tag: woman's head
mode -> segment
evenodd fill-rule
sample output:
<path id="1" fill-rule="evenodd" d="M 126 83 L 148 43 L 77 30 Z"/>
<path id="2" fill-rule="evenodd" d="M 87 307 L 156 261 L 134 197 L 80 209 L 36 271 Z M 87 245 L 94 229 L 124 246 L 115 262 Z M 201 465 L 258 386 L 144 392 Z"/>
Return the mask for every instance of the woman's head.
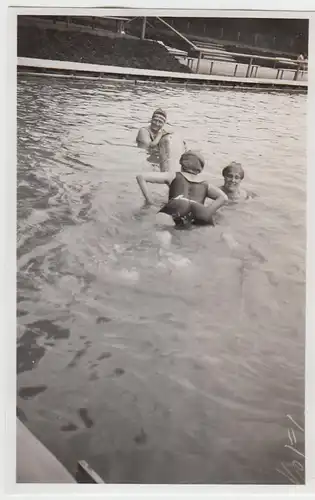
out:
<path id="1" fill-rule="evenodd" d="M 179 162 L 181 166 L 181 170 L 184 172 L 189 173 L 196 175 L 202 172 L 203 169 L 205 164 L 205 161 L 202 154 L 200 152 L 192 150 L 189 150 L 182 154 L 180 158 Z"/>
<path id="2" fill-rule="evenodd" d="M 157 132 L 158 131 L 163 127 L 166 121 L 167 117 L 167 115 L 165 111 L 159 108 L 154 111 L 154 112 L 151 119 L 151 128 L 152 130 Z"/>
<path id="3" fill-rule="evenodd" d="M 234 191 L 239 188 L 239 186 L 244 177 L 245 174 L 241 164 L 233 161 L 222 170 L 222 174 L 224 178 L 224 186 L 227 191 Z"/>

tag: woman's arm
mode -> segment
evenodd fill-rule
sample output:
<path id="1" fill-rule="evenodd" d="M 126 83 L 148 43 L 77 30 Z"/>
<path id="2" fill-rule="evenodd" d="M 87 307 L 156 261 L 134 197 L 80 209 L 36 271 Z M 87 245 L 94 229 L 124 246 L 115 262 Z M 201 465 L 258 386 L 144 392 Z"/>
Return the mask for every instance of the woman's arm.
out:
<path id="1" fill-rule="evenodd" d="M 158 145 L 161 139 L 163 134 L 163 130 L 160 130 L 154 140 L 153 139 L 152 141 L 147 128 L 141 128 L 138 133 L 136 140 L 138 146 L 146 148 L 154 147 Z"/>
<path id="2" fill-rule="evenodd" d="M 169 185 L 172 181 L 174 174 L 167 172 L 158 172 L 160 173 L 139 174 L 136 178 L 141 191 L 145 199 L 148 204 L 152 204 L 149 194 L 148 190 L 147 183 L 166 184 Z"/>
<path id="3" fill-rule="evenodd" d="M 136 140 L 138 146 L 148 148 L 151 141 L 148 131 L 146 128 L 141 128 L 138 132 Z"/>
<path id="4" fill-rule="evenodd" d="M 160 158 L 160 168 L 161 172 L 167 172 L 170 170 L 171 164 L 171 144 L 170 137 L 171 136 L 167 135 L 161 139 L 159 146 Z"/>
<path id="5" fill-rule="evenodd" d="M 208 186 L 207 197 L 214 200 L 214 201 L 209 207 L 210 211 L 213 216 L 215 212 L 225 204 L 228 202 L 228 198 L 226 194 L 220 189 L 216 187 L 209 184 Z"/>

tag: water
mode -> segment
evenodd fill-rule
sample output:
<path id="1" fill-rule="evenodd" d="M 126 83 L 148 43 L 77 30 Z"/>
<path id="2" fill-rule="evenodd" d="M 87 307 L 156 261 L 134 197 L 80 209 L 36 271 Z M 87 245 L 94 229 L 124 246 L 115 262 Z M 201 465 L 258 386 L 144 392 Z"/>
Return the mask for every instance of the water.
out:
<path id="1" fill-rule="evenodd" d="M 306 96 L 298 95 L 192 89 L 160 84 L 153 86 L 22 76 L 18 82 L 18 276 L 18 406 L 27 426 L 74 473 L 77 460 L 84 459 L 108 482 L 180 483 L 289 483 L 303 481 L 303 473 L 287 475 L 294 459 L 304 462 L 290 447 L 291 416 L 302 427 L 304 422 L 305 201 L 306 155 Z M 152 110 L 159 106 L 166 108 L 172 125 L 182 132 L 189 146 L 201 148 L 207 158 L 207 170 L 214 184 L 221 185 L 221 168 L 231 160 L 241 161 L 245 169 L 244 187 L 253 189 L 259 196 L 247 204 L 224 209 L 215 228 L 199 228 L 189 231 L 175 231 L 168 222 L 156 216 L 156 207 L 144 209 L 135 177 L 138 172 L 153 170 L 142 151 L 134 147 L 137 129 L 148 121 Z M 157 207 L 167 198 L 164 186 L 150 186 Z M 296 448 L 304 454 L 304 434 L 295 426 Z"/>

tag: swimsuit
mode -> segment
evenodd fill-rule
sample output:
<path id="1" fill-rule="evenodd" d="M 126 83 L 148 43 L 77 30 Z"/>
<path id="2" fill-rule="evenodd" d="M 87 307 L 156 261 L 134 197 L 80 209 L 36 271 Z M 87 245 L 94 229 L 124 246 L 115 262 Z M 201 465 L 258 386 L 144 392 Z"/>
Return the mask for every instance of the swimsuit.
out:
<path id="1" fill-rule="evenodd" d="M 208 189 L 208 181 L 203 181 L 197 182 L 189 181 L 181 172 L 177 172 L 175 178 L 171 183 L 169 189 L 169 200 L 167 204 L 162 207 L 161 211 L 170 215 L 171 215 L 174 221 L 177 226 L 186 226 L 192 224 L 200 224 L 204 222 L 196 220 L 190 210 L 186 214 L 174 213 L 171 207 L 171 203 L 176 197 L 182 196 L 187 199 L 195 201 L 203 205 L 207 197 Z M 168 210 L 168 205 L 170 206 Z"/>
<path id="2" fill-rule="evenodd" d="M 160 142 L 155 146 L 151 146 L 147 149 L 149 154 L 147 160 L 150 164 L 151 163 L 160 170 L 161 166 L 161 159 L 162 161 L 161 155 Z M 156 136 L 154 135 L 153 134 L 150 128 L 150 127 L 147 128 L 151 141 L 153 141 L 154 140 Z M 168 135 L 169 135 L 173 134 L 164 130 L 162 135 L 161 140 Z"/>
<path id="3" fill-rule="evenodd" d="M 170 185 L 169 190 L 169 201 L 181 195 L 187 199 L 195 201 L 199 203 L 204 204 L 207 197 L 208 189 L 208 184 L 206 181 L 196 182 L 189 181 L 181 172 L 177 172 L 175 178 Z"/>

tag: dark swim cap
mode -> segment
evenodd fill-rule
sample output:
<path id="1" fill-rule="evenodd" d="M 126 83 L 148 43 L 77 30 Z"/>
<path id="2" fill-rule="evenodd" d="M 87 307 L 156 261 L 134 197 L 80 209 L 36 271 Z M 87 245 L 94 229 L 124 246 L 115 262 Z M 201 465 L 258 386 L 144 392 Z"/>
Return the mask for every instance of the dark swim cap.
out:
<path id="1" fill-rule="evenodd" d="M 233 161 L 222 170 L 222 176 L 224 177 L 229 174 L 232 170 L 237 170 L 240 175 L 241 179 L 243 180 L 245 173 L 243 168 L 242 167 L 241 163 L 240 163 Z"/>
<path id="2" fill-rule="evenodd" d="M 193 150 L 189 150 L 182 154 L 180 158 L 179 163 L 181 164 L 182 168 L 183 171 L 189 173 L 196 174 L 200 173 L 203 169 L 205 165 L 205 160 L 203 156 L 199 151 Z M 197 158 L 199 162 L 200 166 L 199 168 L 188 168 L 184 166 L 183 167 L 183 162 L 187 157 L 188 156 L 193 156 Z"/>

